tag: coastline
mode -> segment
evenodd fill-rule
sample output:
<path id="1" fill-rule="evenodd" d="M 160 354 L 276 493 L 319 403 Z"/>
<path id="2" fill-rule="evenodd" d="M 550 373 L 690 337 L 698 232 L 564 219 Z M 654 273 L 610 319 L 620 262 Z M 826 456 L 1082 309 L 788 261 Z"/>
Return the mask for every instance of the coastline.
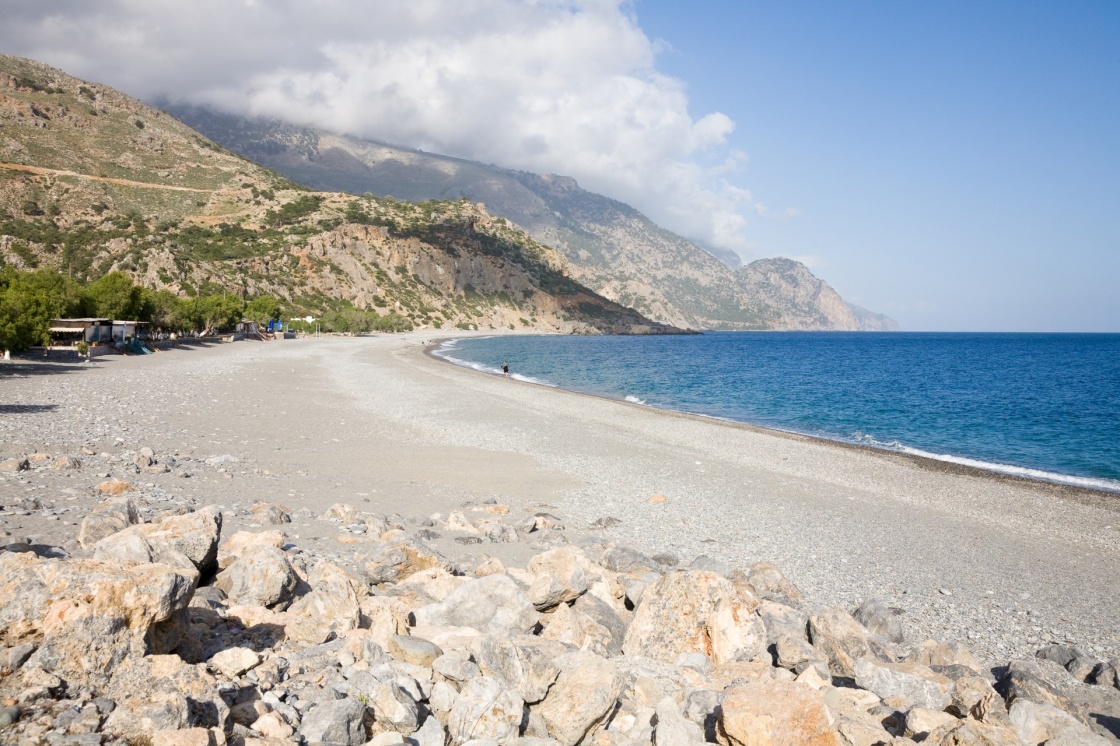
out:
<path id="1" fill-rule="evenodd" d="M 554 388 L 574 394 L 636 406 L 648 407 L 659 411 L 747 429 L 763 434 L 806 440 L 888 457 L 897 457 L 922 468 L 952 474 L 994 479 L 998 481 L 1029 486 L 1053 488 L 1054 496 L 1120 512 L 1120 483 L 1113 489 L 1082 484 L 1076 481 L 1103 481 L 1095 478 L 1047 472 L 1033 468 L 978 461 L 964 457 L 944 456 L 895 449 L 885 446 L 854 442 L 840 438 L 806 433 L 726 418 L 667 408 L 591 392 L 574 390 L 555 383 L 527 380 L 522 382 Z M 428 343 L 433 347 L 425 349 L 426 354 L 435 360 L 482 375 L 496 375 L 476 368 L 471 362 L 440 356 L 444 343 L 468 337 L 464 336 L 442 336 Z M 479 337 L 497 336 L 501 333 L 486 332 Z M 556 336 L 545 331 L 531 336 Z M 1036 476 L 1018 473 L 1024 471 L 1048 476 Z"/>
<path id="2" fill-rule="evenodd" d="M 243 511 L 259 498 L 319 513 L 338 501 L 388 513 L 431 515 L 493 498 L 516 511 L 545 508 L 564 517 L 572 542 L 609 540 L 651 553 L 671 552 L 685 567 L 702 554 L 729 567 L 772 560 L 816 602 L 849 608 L 872 596 L 903 609 L 908 638 L 959 640 L 990 662 L 1032 653 L 1047 641 L 1079 643 L 1105 659 L 1120 654 L 1114 600 L 1120 596 L 1120 527 L 1114 495 L 1006 476 L 902 454 L 665 410 L 484 375 L 432 358 L 434 333 L 251 343 L 108 361 L 19 377 L 0 375 L 7 413 L 2 456 L 14 450 L 74 453 L 82 445 L 111 454 L 144 446 L 195 459 L 192 479 L 141 476 L 159 490 L 230 509 L 226 533 L 248 524 Z M 536 552 L 524 544 L 487 544 L 465 547 L 447 536 L 437 542 L 441 551 L 521 561 Z M 4 529 L 48 543 L 62 527 L 35 516 L 4 513 Z M 329 527 L 313 522 L 298 527 L 299 538 L 343 551 Z M 89 477 L 118 469 L 116 463 L 90 456 Z M 203 464 L 227 453 L 238 461 L 220 469 Z M 592 528 L 604 516 L 622 521 L 611 528 Z M 80 489 L 83 472 L 61 480 Z"/>

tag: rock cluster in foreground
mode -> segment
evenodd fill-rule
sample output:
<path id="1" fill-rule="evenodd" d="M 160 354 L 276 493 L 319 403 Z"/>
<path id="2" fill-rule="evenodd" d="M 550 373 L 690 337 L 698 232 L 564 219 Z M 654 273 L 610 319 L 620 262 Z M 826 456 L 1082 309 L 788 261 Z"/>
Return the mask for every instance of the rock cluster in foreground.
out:
<path id="1" fill-rule="evenodd" d="M 536 532 L 550 548 L 516 569 L 493 559 L 462 567 L 424 543 L 425 528 L 337 504 L 321 517 L 344 528 L 338 540 L 353 550 L 352 562 L 337 563 L 290 543 L 282 506 L 258 504 L 259 529 L 222 536 L 223 513 L 216 507 L 169 514 L 147 523 L 125 489 L 86 514 L 71 549 L 13 544 L 0 557 L 0 742 L 27 744 L 151 744 L 158 746 L 321 744 L 507 745 L 684 746 L 707 743 L 741 746 L 796 744 L 865 746 L 910 743 L 999 746 L 1108 744 L 1120 734 L 1120 660 L 1094 661 L 1073 646 L 1054 645 L 990 672 L 956 642 L 907 641 L 896 610 L 870 599 L 854 610 L 807 611 L 801 594 L 773 564 L 731 568 L 701 557 L 685 570 L 669 555 L 652 558 L 612 543 L 567 544 L 560 519 L 545 512 L 514 521 L 501 506 L 482 506 L 483 521 L 455 512 L 440 522 L 447 531 L 470 527 L 497 542 Z"/>

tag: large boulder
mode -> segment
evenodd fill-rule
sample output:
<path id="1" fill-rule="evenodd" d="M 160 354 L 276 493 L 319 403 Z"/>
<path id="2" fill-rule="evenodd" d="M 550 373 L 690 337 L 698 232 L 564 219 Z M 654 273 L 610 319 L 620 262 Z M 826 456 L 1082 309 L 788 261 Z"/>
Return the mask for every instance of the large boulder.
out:
<path id="1" fill-rule="evenodd" d="M 613 662 L 587 651 L 576 651 L 562 656 L 557 662 L 561 670 L 558 678 L 545 699 L 533 708 L 536 715 L 542 719 L 549 735 L 564 746 L 575 746 L 611 712 L 621 692 L 622 680 Z"/>
<path id="2" fill-rule="evenodd" d="M 19 602 L 0 604 L 0 641 L 8 645 L 36 640 L 40 644 L 29 665 L 64 674 L 105 678 L 128 656 L 141 656 L 151 650 L 150 634 L 158 634 L 161 625 L 183 623 L 180 613 L 186 608 L 197 581 L 197 571 L 154 564 L 140 565 L 94 560 L 41 559 L 31 553 L 0 553 L 0 598 L 15 599 Z"/>
<path id="3" fill-rule="evenodd" d="M 526 632 L 536 626 L 539 616 L 527 595 L 509 575 L 499 574 L 471 580 L 450 593 L 443 601 L 416 609 L 413 614 L 416 625 L 471 627 L 485 633 Z"/>
<path id="4" fill-rule="evenodd" d="M 915 662 L 889 663 L 867 656 L 857 661 L 854 667 L 854 677 L 856 685 L 874 693 L 884 700 L 892 697 L 901 696 L 914 705 L 934 711 L 942 711 L 950 704 L 953 681 Z"/>
<path id="5" fill-rule="evenodd" d="M 222 523 L 222 512 L 217 506 L 209 506 L 195 512 L 167 517 L 155 523 L 133 525 L 109 537 L 115 542 L 124 543 L 133 535 L 140 537 L 150 545 L 157 557 L 166 552 L 174 552 L 186 556 L 204 577 L 217 571 L 217 552 Z"/>
<path id="6" fill-rule="evenodd" d="M 235 562 L 218 576 L 215 585 L 227 595 L 231 604 L 285 608 L 299 584 L 299 578 L 286 553 L 272 546 L 256 546 L 249 549 Z"/>
<path id="7" fill-rule="evenodd" d="M 327 626 L 336 634 L 358 628 L 361 620 L 360 599 L 368 594 L 368 588 L 362 580 L 352 573 L 330 562 L 322 561 L 313 568 L 307 581 L 312 587 L 311 591 L 292 604 L 288 611 L 292 614 L 305 617 Z"/>
<path id="8" fill-rule="evenodd" d="M 83 549 L 92 550 L 95 544 L 106 537 L 139 523 L 140 519 L 135 502 L 129 497 L 114 497 L 99 503 L 82 521 L 79 529 L 78 540 Z"/>
<path id="9" fill-rule="evenodd" d="M 353 697 L 321 702 L 308 710 L 302 719 L 299 729 L 299 733 L 307 743 L 334 744 L 338 746 L 360 746 L 368 740 L 367 724 L 368 712 L 366 705 Z"/>
<path id="10" fill-rule="evenodd" d="M 1108 739 L 1094 733 L 1085 725 L 1070 715 L 1051 705 L 1035 703 L 1025 699 L 1019 699 L 1010 707 L 1009 718 L 1019 737 L 1026 744 L 1061 744 L 1069 746 L 1105 746 L 1110 743 Z"/>
<path id="11" fill-rule="evenodd" d="M 531 635 L 520 635 L 492 634 L 479 638 L 472 646 L 473 657 L 484 675 L 498 679 L 519 690 L 525 702 L 534 703 L 544 699 L 561 670 L 557 660 L 569 650 L 563 644 Z"/>
<path id="12" fill-rule="evenodd" d="M 217 558 L 219 569 L 225 569 L 231 565 L 249 548 L 253 546 L 272 546 L 279 549 L 283 548 L 285 543 L 283 533 L 277 529 L 257 532 L 245 531 L 238 531 L 227 538 L 219 547 Z"/>
<path id="13" fill-rule="evenodd" d="M 434 549 L 421 542 L 403 536 L 392 541 L 377 542 L 364 549 L 356 558 L 356 564 L 359 572 L 367 582 L 374 584 L 393 583 L 401 581 L 422 570 L 437 569 L 452 571 L 456 568 L 449 560 Z"/>
<path id="14" fill-rule="evenodd" d="M 487 740 L 500 746 L 513 746 L 518 743 L 519 730 L 524 714 L 524 704 L 517 690 L 494 678 L 480 676 L 471 680 L 463 687 L 448 716 L 447 728 L 453 744 L 463 744 L 476 739 Z"/>
<path id="15" fill-rule="evenodd" d="M 705 571 L 674 572 L 657 580 L 644 594 L 626 634 L 623 646 L 624 653 L 671 662 L 682 654 L 699 652 L 705 654 L 717 665 L 730 661 L 751 659 L 765 648 L 766 632 L 762 621 L 755 612 L 760 602 L 745 584 L 732 582 L 714 573 Z"/>
<path id="16" fill-rule="evenodd" d="M 574 601 L 588 590 L 588 577 L 584 567 L 591 564 L 582 550 L 573 546 L 565 546 L 533 557 L 528 564 L 528 571 L 536 576 L 529 590 L 528 595 L 536 608 L 542 611 L 553 608 L 559 604 Z"/>
<path id="17" fill-rule="evenodd" d="M 760 679 L 728 691 L 723 699 L 720 720 L 721 730 L 732 746 L 840 746 L 841 742 L 836 733 L 830 726 L 827 712 L 821 694 L 803 685 Z"/>
<path id="18" fill-rule="evenodd" d="M 853 618 L 872 634 L 882 637 L 893 643 L 901 643 L 905 640 L 900 618 L 902 611 L 876 599 L 867 599 L 853 613 Z"/>
<path id="19" fill-rule="evenodd" d="M 810 615 L 809 622 L 810 641 L 822 659 L 827 660 L 832 675 L 850 678 L 855 677 L 855 663 L 872 652 L 868 639 L 868 632 L 850 615 L 840 608 L 833 608 L 819 614 Z"/>

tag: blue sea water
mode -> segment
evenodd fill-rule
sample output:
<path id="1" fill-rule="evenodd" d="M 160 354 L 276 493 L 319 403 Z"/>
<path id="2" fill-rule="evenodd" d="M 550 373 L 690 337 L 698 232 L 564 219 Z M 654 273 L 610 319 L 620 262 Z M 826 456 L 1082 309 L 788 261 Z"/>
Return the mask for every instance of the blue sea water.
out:
<path id="1" fill-rule="evenodd" d="M 1037 478 L 1120 492 L 1120 334 L 838 333 L 728 332 L 689 336 L 601 337 L 555 336 L 504 336 L 451 341 L 438 354 L 449 360 L 497 374 L 507 360 L 515 378 L 670 409 L 895 450 Z"/>

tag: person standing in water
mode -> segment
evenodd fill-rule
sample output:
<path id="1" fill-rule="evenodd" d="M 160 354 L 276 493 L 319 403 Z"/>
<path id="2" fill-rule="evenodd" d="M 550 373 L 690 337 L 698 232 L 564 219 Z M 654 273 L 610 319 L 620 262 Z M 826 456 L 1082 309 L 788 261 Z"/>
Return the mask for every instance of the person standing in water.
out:
<path id="1" fill-rule="evenodd" d="M 502 368 L 503 373 L 505 377 L 509 377 L 509 367 L 508 362 L 504 361 L 503 361 Z"/>

